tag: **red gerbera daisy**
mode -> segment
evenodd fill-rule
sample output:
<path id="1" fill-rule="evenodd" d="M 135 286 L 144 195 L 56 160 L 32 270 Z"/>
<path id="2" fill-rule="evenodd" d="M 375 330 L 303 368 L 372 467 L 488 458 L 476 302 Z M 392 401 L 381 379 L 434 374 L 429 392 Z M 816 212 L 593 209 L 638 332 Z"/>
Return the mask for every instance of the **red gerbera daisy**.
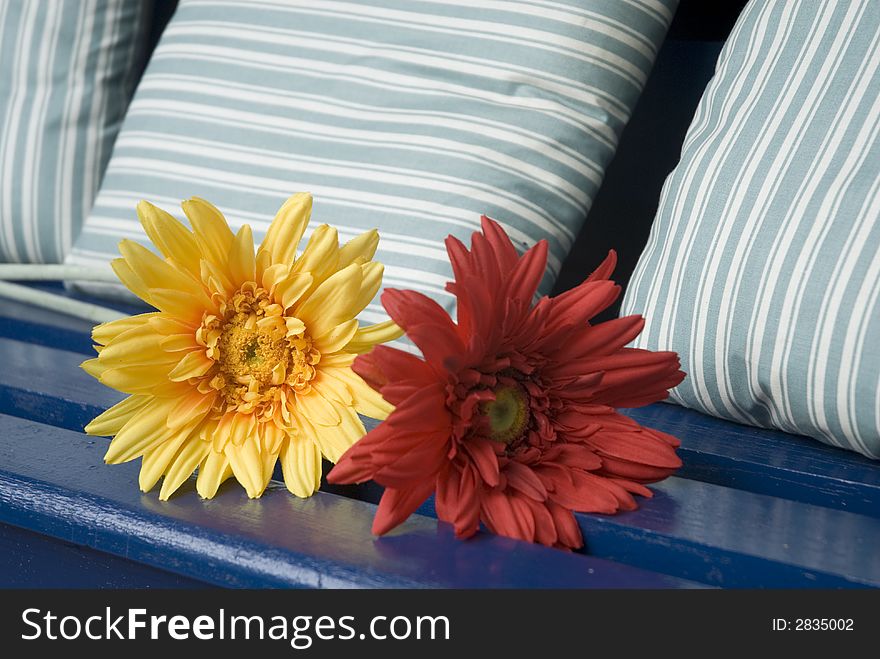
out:
<path id="1" fill-rule="evenodd" d="M 435 491 L 438 518 L 453 524 L 458 537 L 474 535 L 481 522 L 494 533 L 572 550 L 584 544 L 572 511 L 607 513 L 637 508 L 633 495 L 652 496 L 644 484 L 666 478 L 682 464 L 674 450 L 680 442 L 670 435 L 644 427 L 615 411 L 614 407 L 636 407 L 660 400 L 684 378 L 676 353 L 624 348 L 643 328 L 643 319 L 636 315 L 592 325 L 588 321 L 615 301 L 621 289 L 608 279 L 617 261 L 614 251 L 583 284 L 556 297 L 532 302 L 546 265 L 547 243 L 542 241 L 520 257 L 499 224 L 483 216 L 481 233 L 474 233 L 470 251 L 453 236 L 445 241 L 456 279 L 446 287 L 457 297 L 457 323 L 434 301 L 414 291 L 386 290 L 382 297 L 384 308 L 421 350 L 425 359 L 382 345 L 357 358 L 353 369 L 397 408 L 385 421 L 350 448 L 327 477 L 334 484 L 374 480 L 386 488 L 373 524 L 373 532 L 381 535 L 401 523 Z"/>

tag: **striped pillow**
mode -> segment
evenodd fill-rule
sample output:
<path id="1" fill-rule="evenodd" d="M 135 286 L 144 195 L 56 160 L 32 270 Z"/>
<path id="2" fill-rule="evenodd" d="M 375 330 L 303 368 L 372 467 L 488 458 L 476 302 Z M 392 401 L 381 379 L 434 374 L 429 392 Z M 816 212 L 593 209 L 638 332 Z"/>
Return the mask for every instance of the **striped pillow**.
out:
<path id="1" fill-rule="evenodd" d="M 710 414 L 757 426 L 778 428 L 880 458 L 880 153 L 880 3 L 870 0 L 796 3 L 780 0 L 749 3 L 719 58 L 716 75 L 704 95 L 684 145 L 680 163 L 666 182 L 650 241 L 641 258 L 625 298 L 624 313 L 645 313 L 648 323 L 636 346 L 679 351 L 689 377 L 673 392 L 674 401 Z"/>
<path id="2" fill-rule="evenodd" d="M 47 1 L 5 0 L 0 1 L 0 261 L 25 262 L 60 262 L 69 251 L 86 215 L 90 210 L 135 81 L 147 36 L 148 21 L 144 19 L 152 4 L 138 0 L 63 0 Z"/>
<path id="3" fill-rule="evenodd" d="M 294 191 L 309 190 L 315 195 L 314 222 L 336 225 L 344 239 L 376 226 L 383 235 L 377 258 L 386 264 L 386 285 L 419 289 L 451 308 L 452 299 L 443 288 L 451 273 L 442 240 L 450 233 L 469 238 L 483 212 L 500 220 L 523 247 L 547 237 L 551 246 L 551 267 L 543 288 L 548 290 L 582 223 L 665 34 L 677 0 L 537 0 L 513 2 L 458 0 L 373 0 L 357 2 L 322 0 L 182 0 L 155 52 L 129 110 L 95 206 L 69 260 L 82 265 L 104 264 L 115 255 L 118 239 L 143 237 L 134 215 L 135 202 L 144 197 L 174 213 L 180 200 L 196 195 L 210 200 L 225 212 L 233 225 L 249 221 L 259 236 L 283 200 Z M 375 302 L 364 315 L 365 321 L 381 320 L 385 314 Z"/>

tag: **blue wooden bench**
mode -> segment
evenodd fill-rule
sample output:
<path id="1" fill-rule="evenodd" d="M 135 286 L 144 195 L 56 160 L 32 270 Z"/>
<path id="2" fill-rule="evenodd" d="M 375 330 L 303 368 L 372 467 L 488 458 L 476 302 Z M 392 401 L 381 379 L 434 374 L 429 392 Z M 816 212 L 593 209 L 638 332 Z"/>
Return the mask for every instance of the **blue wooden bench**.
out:
<path id="1" fill-rule="evenodd" d="M 481 533 L 469 542 L 456 541 L 449 527 L 436 523 L 431 502 L 389 537 L 374 539 L 369 530 L 379 492 L 377 486 L 326 487 L 310 500 L 295 499 L 278 483 L 261 500 L 248 500 L 240 487 L 227 483 L 213 501 L 201 501 L 191 484 L 167 502 L 137 490 L 137 463 L 110 467 L 101 462 L 107 441 L 82 434 L 83 424 L 121 397 L 86 375 L 77 365 L 92 352 L 87 322 L 12 302 L 0 301 L 0 550 L 4 557 L 0 584 L 7 586 L 180 587 L 209 585 L 235 587 L 567 587 L 593 588 L 794 587 L 880 586 L 880 468 L 869 460 L 803 438 L 731 424 L 663 403 L 630 412 L 635 419 L 681 437 L 684 466 L 678 475 L 652 487 L 656 495 L 638 510 L 614 516 L 578 515 L 587 544 L 584 553 L 572 554 Z"/>

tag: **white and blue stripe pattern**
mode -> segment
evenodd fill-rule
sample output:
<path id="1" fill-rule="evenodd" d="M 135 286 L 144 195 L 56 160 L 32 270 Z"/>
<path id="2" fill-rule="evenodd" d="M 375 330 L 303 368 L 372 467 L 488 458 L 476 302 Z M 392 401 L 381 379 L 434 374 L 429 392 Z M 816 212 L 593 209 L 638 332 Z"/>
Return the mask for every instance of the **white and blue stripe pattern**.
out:
<path id="1" fill-rule="evenodd" d="M 152 59 L 132 103 L 94 209 L 70 261 L 93 266 L 113 258 L 121 237 L 143 238 L 133 210 L 143 197 L 174 213 L 180 200 L 198 194 L 224 210 L 232 224 L 251 223 L 259 239 L 277 207 L 293 192 L 307 190 L 316 196 L 312 224 L 329 223 L 340 228 L 343 239 L 377 226 L 382 238 L 377 259 L 386 264 L 385 286 L 419 289 L 450 307 L 453 301 L 443 287 L 452 274 L 442 241 L 450 232 L 468 239 L 483 212 L 501 221 L 524 247 L 546 237 L 551 243 L 551 264 L 545 287 L 551 284 L 582 223 L 665 34 L 677 0 L 370 0 L 364 3 L 327 0 L 182 0 Z M 385 318 L 375 302 L 363 316 L 369 321 Z"/>
<path id="2" fill-rule="evenodd" d="M 702 100 L 685 142 L 680 163 L 667 181 L 649 245 L 642 256 L 625 298 L 624 313 L 645 313 L 648 325 L 635 346 L 678 350 L 689 377 L 672 393 L 675 401 L 710 414 L 750 424 L 802 434 L 876 458 L 880 456 L 880 108 L 880 3 L 870 0 L 795 3 L 782 0 L 751 1 L 720 56 L 717 71 Z"/>
<path id="3" fill-rule="evenodd" d="M 145 44 L 149 2 L 133 0 L 1 0 L 0 5 L 0 261 L 23 262 L 61 262 L 68 253 L 93 202 L 116 135 L 132 91 Z"/>

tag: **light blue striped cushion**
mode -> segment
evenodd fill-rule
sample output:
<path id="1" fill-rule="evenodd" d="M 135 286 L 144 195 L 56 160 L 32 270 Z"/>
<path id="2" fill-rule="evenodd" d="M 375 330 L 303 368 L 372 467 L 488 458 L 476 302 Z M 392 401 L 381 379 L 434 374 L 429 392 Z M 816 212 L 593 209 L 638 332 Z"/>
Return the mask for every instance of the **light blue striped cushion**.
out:
<path id="1" fill-rule="evenodd" d="M 524 247 L 546 237 L 551 243 L 551 266 L 543 289 L 551 284 L 582 223 L 665 34 L 677 0 L 536 0 L 519 2 L 392 0 L 341 2 L 327 0 L 281 1 L 182 0 L 154 55 L 132 102 L 94 209 L 69 261 L 93 266 L 114 257 L 120 237 L 142 238 L 133 207 L 143 197 L 179 215 L 178 201 L 196 195 L 209 199 L 236 225 L 249 221 L 260 239 L 277 207 L 295 190 L 314 193 L 313 226 L 327 222 L 340 228 L 343 240 L 376 226 L 383 236 L 377 258 L 386 264 L 385 285 L 423 290 L 450 308 L 452 300 L 443 287 L 452 274 L 442 241 L 450 232 L 469 239 L 483 212 L 500 220 Z M 386 317 L 376 302 L 363 315 L 368 322 Z"/>
<path id="2" fill-rule="evenodd" d="M 648 323 L 636 346 L 679 351 L 688 378 L 672 393 L 675 401 L 710 414 L 750 424 L 809 435 L 827 443 L 880 458 L 880 140 L 880 3 L 875 1 L 797 2 L 766 0 L 749 3 L 719 58 L 716 75 L 704 94 L 683 148 L 681 162 L 666 182 L 651 239 L 640 260 L 625 299 L 624 313 L 645 313 Z"/>
<path id="3" fill-rule="evenodd" d="M 60 262 L 68 253 L 91 206 L 134 85 L 145 46 L 151 2 L 139 0 L 0 0 L 0 261 L 25 262 Z"/>

